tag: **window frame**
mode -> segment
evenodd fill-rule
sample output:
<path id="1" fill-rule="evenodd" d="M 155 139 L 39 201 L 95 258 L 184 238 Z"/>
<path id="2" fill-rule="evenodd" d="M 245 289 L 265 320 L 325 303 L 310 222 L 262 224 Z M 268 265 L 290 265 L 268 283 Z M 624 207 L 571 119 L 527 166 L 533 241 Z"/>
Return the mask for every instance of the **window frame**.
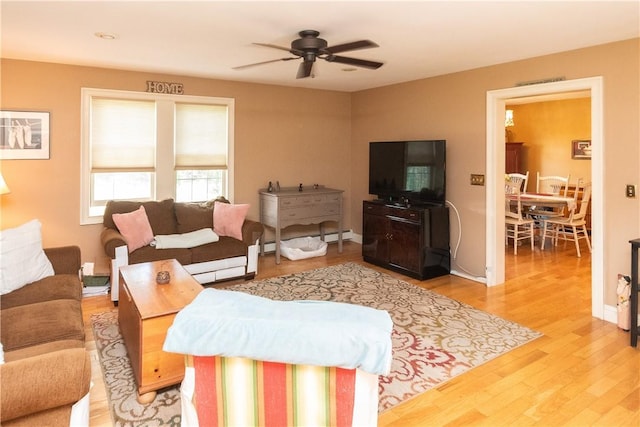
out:
<path id="1" fill-rule="evenodd" d="M 227 161 L 227 198 L 232 202 L 234 198 L 234 158 L 235 100 L 231 98 L 185 95 L 162 94 L 143 92 L 93 88 L 81 88 L 81 146 L 80 155 L 81 159 L 80 182 L 80 225 L 98 224 L 102 223 L 103 215 L 90 215 L 92 182 L 91 177 L 91 153 L 90 138 L 91 102 L 94 97 L 110 98 L 117 99 L 154 101 L 156 105 L 156 138 L 156 167 L 153 194 L 154 200 L 160 200 L 168 198 L 175 198 L 176 186 L 176 172 L 174 167 L 175 103 L 185 103 L 219 105 L 224 105 L 228 106 Z"/>

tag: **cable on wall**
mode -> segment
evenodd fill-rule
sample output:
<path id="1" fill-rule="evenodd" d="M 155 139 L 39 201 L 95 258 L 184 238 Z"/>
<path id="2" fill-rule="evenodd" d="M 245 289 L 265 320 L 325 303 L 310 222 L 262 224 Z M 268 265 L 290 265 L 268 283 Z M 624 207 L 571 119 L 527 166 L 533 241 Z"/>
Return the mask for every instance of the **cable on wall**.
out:
<path id="1" fill-rule="evenodd" d="M 485 279 L 485 277 L 476 274 L 464 268 L 457 260 L 457 253 L 460 245 L 462 234 L 462 229 L 460 215 L 458 210 L 452 202 L 446 199 L 445 203 L 449 205 L 453 210 L 455 212 L 459 230 L 458 237 L 454 250 L 452 255 L 454 260 L 459 268 L 466 273 L 477 279 Z"/>

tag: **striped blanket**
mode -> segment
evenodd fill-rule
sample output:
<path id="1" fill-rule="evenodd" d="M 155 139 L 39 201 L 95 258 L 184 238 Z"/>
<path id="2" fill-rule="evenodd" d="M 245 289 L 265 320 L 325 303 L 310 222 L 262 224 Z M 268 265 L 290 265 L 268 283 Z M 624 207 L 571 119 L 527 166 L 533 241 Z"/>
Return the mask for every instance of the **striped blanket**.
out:
<path id="1" fill-rule="evenodd" d="M 181 388 L 183 425 L 221 427 L 234 426 L 329 426 L 376 425 L 378 399 L 376 375 L 353 369 L 304 365 L 294 365 L 275 362 L 265 362 L 243 358 L 211 356 L 189 356 L 185 377 Z"/>

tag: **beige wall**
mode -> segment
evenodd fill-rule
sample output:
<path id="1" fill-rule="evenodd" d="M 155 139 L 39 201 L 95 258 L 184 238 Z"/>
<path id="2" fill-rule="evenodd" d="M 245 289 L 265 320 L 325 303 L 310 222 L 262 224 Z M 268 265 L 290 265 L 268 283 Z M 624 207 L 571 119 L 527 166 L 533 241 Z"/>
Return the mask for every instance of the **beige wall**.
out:
<path id="1" fill-rule="evenodd" d="M 350 125 L 351 103 L 349 94 L 329 91 L 310 90 L 125 71 L 10 60 L 4 59 L 2 63 L 0 106 L 5 109 L 49 111 L 51 115 L 51 160 L 6 160 L 1 162 L 2 173 L 12 192 L 2 197 L 0 228 L 15 226 L 36 217 L 43 223 L 43 239 L 46 246 L 77 244 L 82 248 L 83 261 L 101 262 L 102 252 L 99 240 L 101 225 L 79 225 L 80 129 L 80 88 L 85 87 L 145 91 L 147 80 L 183 82 L 186 95 L 235 97 L 235 202 L 252 204 L 248 216 L 258 220 L 258 189 L 266 188 L 268 181 L 279 180 L 282 186 L 311 185 L 315 183 L 345 190 L 345 200 L 350 200 Z M 349 206 L 346 202 L 344 226 L 351 228 Z M 316 226 L 310 232 L 318 232 Z"/>
<path id="2" fill-rule="evenodd" d="M 571 176 L 571 183 L 576 183 L 579 178 L 586 182 L 591 182 L 591 160 L 573 159 L 571 153 L 571 145 L 573 140 L 591 140 L 591 105 L 590 98 L 569 99 L 540 102 L 509 106 L 514 112 L 514 126 L 510 128 L 513 136 L 512 141 L 523 142 L 523 155 L 522 168 L 530 172 L 529 191 L 535 191 L 536 179 L 536 173 L 540 172 L 542 176 L 546 175 Z"/>
<path id="3" fill-rule="evenodd" d="M 568 79 L 602 76 L 604 83 L 604 204 L 605 208 L 604 231 L 605 300 L 606 304 L 615 305 L 615 282 L 617 272 L 630 272 L 629 260 L 630 254 L 629 239 L 640 237 L 640 205 L 638 199 L 627 199 L 624 195 L 624 184 L 640 182 L 640 138 L 639 125 L 640 111 L 639 80 L 640 38 L 626 41 L 515 62 L 360 92 L 353 95 L 352 144 L 352 224 L 356 232 L 361 232 L 361 200 L 369 197 L 367 183 L 368 142 L 377 139 L 426 138 L 443 138 L 447 140 L 447 197 L 460 213 L 462 234 L 460 246 L 452 267 L 468 274 L 485 277 L 485 246 L 486 226 L 485 187 L 469 185 L 469 176 L 473 173 L 486 173 L 486 91 L 514 87 L 517 83 L 561 76 Z M 460 232 L 453 211 L 451 217 L 452 251 L 455 247 Z"/>
<path id="4" fill-rule="evenodd" d="M 485 173 L 486 155 L 486 91 L 514 86 L 518 82 L 561 76 L 567 79 L 604 76 L 605 193 L 604 247 L 607 287 L 605 303 L 615 305 L 615 273 L 629 271 L 629 239 L 640 237 L 640 207 L 638 199 L 624 198 L 624 184 L 640 182 L 639 39 L 616 43 L 405 83 L 351 94 L 134 72 L 7 60 L 2 60 L 1 107 L 10 109 L 51 111 L 52 152 L 50 160 L 2 161 L 2 172 L 12 190 L 11 194 L 2 196 L 1 229 L 38 217 L 43 222 L 45 245 L 80 244 L 85 262 L 102 255 L 98 241 L 100 226 L 79 226 L 80 87 L 89 87 L 144 91 L 146 79 L 183 82 L 187 94 L 236 98 L 236 181 L 235 202 L 252 203 L 249 217 L 258 218 L 257 191 L 270 180 L 278 180 L 284 185 L 320 183 L 345 190 L 345 227 L 361 233 L 362 200 L 368 198 L 368 141 L 413 138 L 443 138 L 448 141 L 447 197 L 459 210 L 462 229 L 460 248 L 454 246 L 460 233 L 455 217 L 452 212 L 452 250 L 458 249 L 453 268 L 484 277 L 485 261 L 485 187 L 469 186 L 470 173 Z"/>

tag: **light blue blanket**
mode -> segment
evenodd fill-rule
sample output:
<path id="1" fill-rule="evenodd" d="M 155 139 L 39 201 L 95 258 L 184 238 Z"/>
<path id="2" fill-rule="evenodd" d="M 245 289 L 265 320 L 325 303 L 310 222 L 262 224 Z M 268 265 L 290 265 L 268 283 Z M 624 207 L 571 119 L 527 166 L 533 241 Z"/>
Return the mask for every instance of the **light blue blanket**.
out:
<path id="1" fill-rule="evenodd" d="M 392 356 L 391 332 L 393 324 L 388 312 L 367 307 L 342 303 L 322 301 L 276 301 L 240 292 L 208 288 L 202 291 L 191 303 L 178 313 L 167 334 L 163 351 L 201 356 L 218 355 L 228 357 L 239 357 L 292 364 L 302 364 L 339 367 L 351 369 L 357 368 L 370 373 L 384 375 L 389 373 Z"/>

